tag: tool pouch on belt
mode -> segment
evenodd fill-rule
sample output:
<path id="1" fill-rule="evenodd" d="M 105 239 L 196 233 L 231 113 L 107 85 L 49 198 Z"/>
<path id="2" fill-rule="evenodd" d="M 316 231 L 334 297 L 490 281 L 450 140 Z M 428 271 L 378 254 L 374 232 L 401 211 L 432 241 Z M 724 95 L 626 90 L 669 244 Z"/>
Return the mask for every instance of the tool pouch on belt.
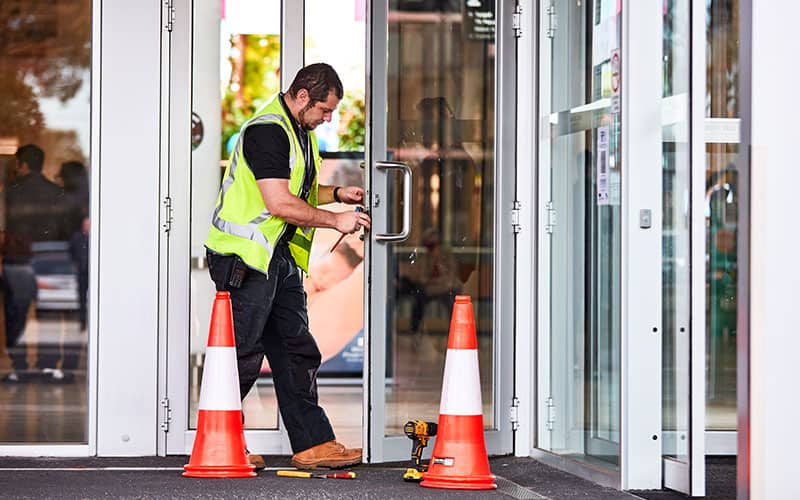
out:
<path id="1" fill-rule="evenodd" d="M 235 255 L 220 255 L 209 252 L 207 256 L 210 274 L 212 279 L 215 283 L 217 291 L 222 291 L 240 288 L 247 274 L 248 270 L 247 266 L 241 258 Z"/>

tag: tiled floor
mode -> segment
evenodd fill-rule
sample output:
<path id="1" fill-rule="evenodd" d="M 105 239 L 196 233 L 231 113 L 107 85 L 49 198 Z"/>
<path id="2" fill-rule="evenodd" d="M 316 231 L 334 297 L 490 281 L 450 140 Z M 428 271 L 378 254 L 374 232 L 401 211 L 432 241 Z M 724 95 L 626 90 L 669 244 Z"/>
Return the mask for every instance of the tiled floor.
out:
<path id="1" fill-rule="evenodd" d="M 87 443 L 87 427 L 86 332 L 81 332 L 74 313 L 46 312 L 38 316 L 31 314 L 17 349 L 27 354 L 28 366 L 33 368 L 24 374 L 28 376 L 28 381 L 21 383 L 0 383 L 0 442 L 11 443 Z M 66 378 L 60 382 L 42 372 L 42 368 L 58 368 L 66 372 Z M 5 375 L 11 368 L 11 362 L 7 354 L 3 351 L 0 355 L 0 375 Z"/>

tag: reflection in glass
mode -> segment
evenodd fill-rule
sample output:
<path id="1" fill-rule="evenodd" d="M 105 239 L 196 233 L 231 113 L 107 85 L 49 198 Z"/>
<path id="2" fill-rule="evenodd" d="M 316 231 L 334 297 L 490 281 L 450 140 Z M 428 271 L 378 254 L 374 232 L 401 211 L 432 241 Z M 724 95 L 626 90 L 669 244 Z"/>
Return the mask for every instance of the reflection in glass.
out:
<path id="1" fill-rule="evenodd" d="M 706 126 L 706 194 L 707 316 L 707 389 L 706 426 L 708 430 L 736 430 L 736 332 L 737 302 L 737 211 L 738 191 L 736 166 L 739 138 L 717 133 L 717 126 Z M 739 0 L 711 0 L 708 7 L 707 28 L 707 76 L 706 115 L 711 125 L 739 125 L 738 79 L 739 63 L 738 52 Z"/>
<path id="2" fill-rule="evenodd" d="M 550 393 L 542 396 L 548 401 L 549 414 L 542 416 L 550 435 L 541 441 L 549 451 L 607 468 L 618 469 L 620 450 L 620 381 L 621 171 L 621 121 L 619 111 L 611 104 L 615 98 L 612 71 L 612 55 L 620 53 L 621 14 L 617 2 L 608 0 L 586 3 L 557 0 L 554 5 L 559 17 L 559 29 L 554 31 L 551 52 L 542 55 L 550 59 L 549 106 L 550 139 L 549 164 L 550 192 L 549 209 L 557 215 L 550 237 L 550 291 L 550 330 L 549 335 Z"/>
<path id="3" fill-rule="evenodd" d="M 320 151 L 324 159 L 326 153 L 349 152 L 363 152 L 365 141 L 365 42 L 366 0 L 305 0 L 305 65 L 324 61 L 333 66 L 341 78 L 344 89 L 344 96 L 330 122 L 321 124 L 315 130 Z"/>
<path id="4" fill-rule="evenodd" d="M 690 332 L 689 328 L 691 297 L 690 290 L 690 202 L 689 93 L 691 78 L 689 71 L 690 49 L 689 0 L 668 0 L 664 15 L 662 129 L 663 221 L 662 253 L 663 321 L 662 329 L 663 355 L 662 359 L 663 373 L 663 454 L 684 462 L 688 461 L 690 413 L 689 371 L 690 365 Z"/>
<path id="5" fill-rule="evenodd" d="M 389 24 L 387 81 L 387 159 L 405 162 L 413 169 L 413 195 L 411 235 L 406 242 L 390 246 L 389 314 L 387 318 L 387 356 L 386 435 L 402 435 L 402 427 L 409 419 L 437 420 L 451 309 L 457 293 L 472 296 L 478 338 L 484 426 L 494 428 L 493 276 L 494 256 L 494 100 L 495 33 L 478 30 L 461 2 L 425 3 L 396 0 L 389 2 Z M 494 2 L 483 2 L 483 19 L 494 18 Z M 391 221 L 390 231 L 399 229 L 402 210 L 397 210 L 397 220 Z M 399 189 L 402 181 L 395 179 L 391 182 Z M 395 206 L 402 206 L 398 200 L 387 200 Z"/>
<path id="6" fill-rule="evenodd" d="M 322 363 L 319 373 L 319 383 L 325 386 L 320 392 L 321 403 L 328 413 L 335 428 L 337 439 L 348 444 L 361 442 L 363 438 L 362 425 L 364 349 L 364 243 L 359 234 L 347 235 L 336 245 L 341 233 L 332 229 L 321 228 L 316 231 L 309 264 L 309 273 L 304 282 L 308 300 L 308 314 L 311 331 L 322 353 Z M 364 159 L 365 129 L 365 74 L 366 0 L 305 0 L 305 65 L 324 61 L 335 68 L 344 85 L 344 96 L 329 122 L 319 125 L 315 131 L 323 160 L 319 175 L 320 183 L 333 186 L 364 185 L 364 170 L 361 166 Z M 353 210 L 352 206 L 341 204 L 328 204 L 324 208 L 331 211 Z M 330 30 L 333 24 L 339 29 Z"/>
<path id="7" fill-rule="evenodd" d="M 0 106 L 0 232 L 2 303 L 0 310 L 0 378 L 0 405 L 3 409 L 0 419 L 0 443 L 87 443 L 87 295 L 89 279 L 89 173 L 91 1 L 52 1 L 6 2 L 0 4 L 0 93 L 4 105 Z"/>

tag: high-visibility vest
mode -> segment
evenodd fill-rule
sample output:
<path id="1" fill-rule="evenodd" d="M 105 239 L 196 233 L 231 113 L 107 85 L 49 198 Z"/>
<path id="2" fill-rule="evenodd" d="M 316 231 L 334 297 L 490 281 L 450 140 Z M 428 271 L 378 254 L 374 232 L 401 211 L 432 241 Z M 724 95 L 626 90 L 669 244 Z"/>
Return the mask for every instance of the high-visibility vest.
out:
<path id="1" fill-rule="evenodd" d="M 277 94 L 241 127 L 237 142 L 228 163 L 212 219 L 211 228 L 205 246 L 214 252 L 225 255 L 236 254 L 250 267 L 267 275 L 274 247 L 283 236 L 288 226 L 287 222 L 269 213 L 266 208 L 255 178 L 245 159 L 243 144 L 246 129 L 253 125 L 272 123 L 281 126 L 289 138 L 289 162 L 290 170 L 289 187 L 291 194 L 299 197 L 304 184 L 305 170 L 305 153 Z M 289 241 L 289 248 L 297 265 L 307 273 L 314 227 L 298 227 Z M 309 143 L 315 171 L 307 199 L 310 205 L 316 207 L 318 200 L 318 177 L 321 160 L 319 156 L 317 143 L 314 133 L 309 131 Z"/>

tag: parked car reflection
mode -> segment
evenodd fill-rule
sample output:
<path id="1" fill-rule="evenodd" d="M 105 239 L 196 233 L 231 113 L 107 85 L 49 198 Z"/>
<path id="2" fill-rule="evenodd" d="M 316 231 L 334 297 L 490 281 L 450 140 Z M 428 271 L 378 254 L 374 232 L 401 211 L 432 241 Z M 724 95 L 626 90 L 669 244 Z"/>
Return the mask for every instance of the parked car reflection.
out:
<path id="1" fill-rule="evenodd" d="M 36 304 L 36 309 L 42 311 L 71 311 L 79 309 L 78 285 L 75 267 L 71 259 L 69 249 L 69 243 L 65 241 L 46 241 L 32 243 L 33 254 L 32 263 L 38 288 Z"/>

